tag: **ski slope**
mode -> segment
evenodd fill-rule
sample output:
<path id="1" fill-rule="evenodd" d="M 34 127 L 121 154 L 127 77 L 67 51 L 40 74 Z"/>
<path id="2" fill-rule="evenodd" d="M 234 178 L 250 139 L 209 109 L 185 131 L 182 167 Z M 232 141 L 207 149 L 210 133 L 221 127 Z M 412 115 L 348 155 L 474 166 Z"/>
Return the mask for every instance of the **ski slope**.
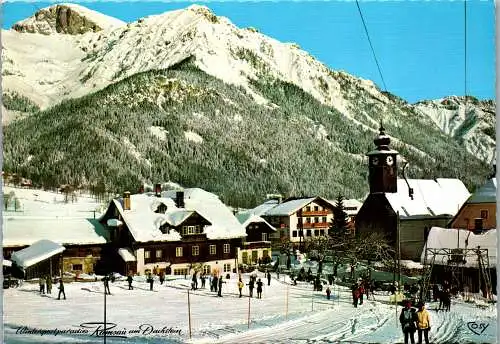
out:
<path id="1" fill-rule="evenodd" d="M 258 275 L 265 282 L 262 299 L 250 298 L 250 324 L 248 324 L 249 302 L 247 285 L 243 291 L 244 297 L 238 298 L 236 273 L 223 286 L 223 297 L 218 297 L 207 288 L 190 292 L 191 324 L 191 338 L 189 338 L 188 293 L 191 278 L 181 276 L 162 285 L 155 281 L 153 293 L 144 281 L 144 277 L 135 277 L 134 290 L 129 291 L 126 280 L 110 283 L 111 295 L 107 297 L 107 322 L 116 323 L 116 330 L 131 331 L 147 324 L 156 329 L 167 328 L 181 333 L 156 334 L 148 333 L 127 333 L 125 338 L 107 338 L 107 343 L 403 343 L 403 338 L 397 320 L 401 308 L 388 304 L 388 296 L 380 294 L 356 308 L 351 305 L 350 291 L 343 287 L 332 287 L 333 300 L 327 300 L 323 292 L 312 292 L 312 286 L 305 283 L 292 286 L 284 280 L 278 281 L 274 275 L 269 287 L 262 273 Z M 103 321 L 103 282 L 76 282 L 66 283 L 67 300 L 56 300 L 58 290 L 53 286 L 52 295 L 46 296 L 39 295 L 37 282 L 26 282 L 19 288 L 4 290 L 4 321 L 5 343 L 100 343 L 104 339 L 91 334 L 51 335 L 20 334 L 18 329 L 23 326 L 40 329 L 78 329 L 82 323 Z M 435 312 L 436 304 L 430 303 L 431 325 L 430 340 L 434 343 L 496 343 L 497 316 L 495 306 L 484 306 L 453 300 L 450 313 Z M 487 326 L 482 333 L 476 334 L 470 330 L 467 324 L 473 322 Z M 248 283 L 248 275 L 243 275 L 244 282 Z"/>

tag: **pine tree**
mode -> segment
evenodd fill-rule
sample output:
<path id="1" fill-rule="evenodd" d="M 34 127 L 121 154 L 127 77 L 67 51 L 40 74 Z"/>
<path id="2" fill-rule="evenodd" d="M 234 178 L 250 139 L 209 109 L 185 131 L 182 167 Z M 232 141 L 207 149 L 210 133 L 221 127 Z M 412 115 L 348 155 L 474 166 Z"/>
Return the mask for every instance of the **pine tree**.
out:
<path id="1" fill-rule="evenodd" d="M 329 233 L 332 238 L 336 242 L 342 242 L 345 237 L 349 235 L 348 217 L 345 211 L 344 203 L 344 197 L 339 194 L 336 199 L 335 206 L 333 213 L 333 218 L 329 229 Z"/>

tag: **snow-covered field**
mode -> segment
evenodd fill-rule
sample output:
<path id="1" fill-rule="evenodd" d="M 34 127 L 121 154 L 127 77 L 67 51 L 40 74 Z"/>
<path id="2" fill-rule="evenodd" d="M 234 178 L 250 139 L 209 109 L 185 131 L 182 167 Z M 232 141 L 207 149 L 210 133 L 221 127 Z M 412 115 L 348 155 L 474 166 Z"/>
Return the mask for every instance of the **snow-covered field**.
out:
<path id="1" fill-rule="evenodd" d="M 95 200 L 91 195 L 76 193 L 73 201 L 70 197 L 66 203 L 65 198 L 65 194 L 35 189 L 7 186 L 5 185 L 2 187 L 4 195 L 13 194 L 13 198 L 19 199 L 20 208 L 16 211 L 12 200 L 9 204 L 7 211 L 3 209 L 4 216 L 28 216 L 53 217 L 92 218 L 95 210 L 95 216 L 98 217 L 103 210 L 103 206 L 107 206 L 107 204 L 102 204 Z"/>
<path id="2" fill-rule="evenodd" d="M 311 285 L 304 283 L 293 286 L 282 279 L 278 281 L 275 274 L 269 287 L 262 273 L 258 276 L 265 282 L 262 299 L 252 298 L 249 302 L 247 285 L 243 290 L 244 298 L 238 298 L 236 273 L 223 286 L 223 297 L 219 297 L 208 289 L 199 289 L 189 293 L 191 309 L 191 340 L 189 335 L 188 298 L 190 279 L 179 278 L 160 285 L 156 280 L 153 293 L 141 277 L 135 277 L 134 290 L 129 291 L 126 280 L 110 283 L 111 295 L 107 297 L 107 322 L 116 324 L 117 335 L 124 334 L 127 338 L 107 338 L 108 343 L 335 343 L 402 343 L 403 339 L 397 320 L 401 308 L 387 303 L 388 296 L 380 294 L 355 309 L 351 304 L 350 293 L 345 287 L 333 287 L 333 300 L 327 301 L 324 292 L 313 292 Z M 95 329 L 100 325 L 87 325 L 89 333 L 68 335 L 60 334 L 23 334 L 21 328 L 53 330 L 83 329 L 82 323 L 103 322 L 104 312 L 103 282 L 74 282 L 65 284 L 67 300 L 57 300 L 57 287 L 53 287 L 52 295 L 39 295 L 38 284 L 25 282 L 20 288 L 4 290 L 4 330 L 6 343 L 103 343 L 103 337 L 96 337 Z M 454 299 L 449 313 L 435 311 L 436 304 L 429 304 L 432 328 L 430 338 L 432 343 L 496 343 L 497 316 L 495 305 L 484 308 Z M 171 333 L 153 333 L 152 329 L 162 331 Z M 248 274 L 242 277 L 248 283 Z M 250 325 L 248 319 L 250 303 Z M 130 333 L 138 329 L 138 333 Z"/>

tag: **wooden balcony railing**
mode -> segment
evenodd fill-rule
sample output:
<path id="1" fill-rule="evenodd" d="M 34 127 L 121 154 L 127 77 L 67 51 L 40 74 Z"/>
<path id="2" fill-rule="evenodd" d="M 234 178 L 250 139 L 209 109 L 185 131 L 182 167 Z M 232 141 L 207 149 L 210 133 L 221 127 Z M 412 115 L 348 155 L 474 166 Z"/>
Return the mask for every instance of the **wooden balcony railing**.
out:
<path id="1" fill-rule="evenodd" d="M 303 227 L 304 229 L 317 228 L 329 228 L 330 224 L 329 222 L 320 222 L 316 223 L 303 223 Z M 299 228 L 299 225 L 297 225 L 297 228 Z"/>

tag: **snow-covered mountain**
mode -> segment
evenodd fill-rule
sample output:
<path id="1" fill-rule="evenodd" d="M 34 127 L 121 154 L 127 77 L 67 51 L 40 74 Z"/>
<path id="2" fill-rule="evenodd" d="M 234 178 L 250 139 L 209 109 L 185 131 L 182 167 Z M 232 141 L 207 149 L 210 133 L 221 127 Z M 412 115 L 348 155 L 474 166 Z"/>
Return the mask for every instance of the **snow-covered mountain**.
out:
<path id="1" fill-rule="evenodd" d="M 318 194 L 333 198 L 339 189 L 350 199 L 366 193 L 366 152 L 373 149 L 373 141 L 381 120 L 391 138 L 391 145 L 411 164 L 407 172 L 414 178 L 459 177 L 470 186 L 483 184 L 491 154 L 491 143 L 474 146 L 475 131 L 464 141 L 475 157 L 463 150 L 456 140 L 444 134 L 434 119 L 439 118 L 441 109 L 430 115 L 427 106 L 410 104 L 397 96 L 380 90 L 370 81 L 355 77 L 345 72 L 332 70 L 293 43 L 283 43 L 262 34 L 253 28 L 238 28 L 226 18 L 217 16 L 204 6 L 192 5 L 187 8 L 147 17 L 132 23 L 124 24 L 72 5 L 55 5 L 42 10 L 53 15 L 49 21 L 38 15 L 13 26 L 20 30 L 2 30 L 2 70 L 4 116 L 4 168 L 11 172 L 15 171 L 42 184 L 70 183 L 83 186 L 98 181 L 108 189 L 118 191 L 144 181 L 154 183 L 153 177 L 165 180 L 181 180 L 184 185 L 202 187 L 234 201 L 233 205 L 245 206 L 257 200 L 248 198 L 271 192 L 293 195 Z M 99 30 L 62 29 L 57 23 L 66 21 L 68 9 L 75 18 L 85 18 L 86 23 L 99 23 Z M 24 27 L 45 28 L 48 24 L 51 30 L 20 29 Z M 28 114 L 41 110 L 36 117 Z"/>
<path id="2" fill-rule="evenodd" d="M 480 159 L 491 163 L 496 161 L 496 138 L 495 131 L 496 125 L 495 104 L 492 100 L 482 101 L 478 100 L 472 97 L 463 97 L 452 96 L 430 101 L 423 101 L 415 104 L 415 108 L 430 117 L 442 131 L 456 139 L 464 145 L 468 151 L 480 158 Z"/>
<path id="3" fill-rule="evenodd" d="M 76 35 L 59 34 L 66 31 L 56 32 L 54 26 L 35 16 L 14 25 L 15 30 L 3 30 L 3 90 L 14 91 L 28 97 L 41 107 L 46 108 L 65 98 L 80 96 L 142 71 L 167 68 L 193 55 L 196 65 L 205 72 L 229 83 L 244 86 L 259 102 L 266 103 L 265 99 L 251 90 L 248 78 L 257 78 L 263 75 L 272 76 L 297 85 L 324 103 L 331 105 L 343 112 L 350 113 L 349 104 L 334 73 L 295 44 L 279 42 L 252 29 L 239 29 L 226 18 L 216 16 L 206 6 L 192 5 L 185 9 L 147 17 L 132 23 L 121 26 L 112 20 L 104 21 L 108 30 L 96 32 L 91 31 Z M 380 93 L 371 81 L 351 77 L 346 74 L 349 79 L 384 103 L 389 102 L 388 98 Z M 70 5 L 72 15 L 88 18 L 89 22 L 103 22 L 101 15 L 80 6 Z M 51 22 L 59 20 L 61 5 L 55 5 L 42 10 L 37 13 L 55 13 L 56 17 L 51 16 Z M 31 35 L 17 31 L 37 32 Z"/>

